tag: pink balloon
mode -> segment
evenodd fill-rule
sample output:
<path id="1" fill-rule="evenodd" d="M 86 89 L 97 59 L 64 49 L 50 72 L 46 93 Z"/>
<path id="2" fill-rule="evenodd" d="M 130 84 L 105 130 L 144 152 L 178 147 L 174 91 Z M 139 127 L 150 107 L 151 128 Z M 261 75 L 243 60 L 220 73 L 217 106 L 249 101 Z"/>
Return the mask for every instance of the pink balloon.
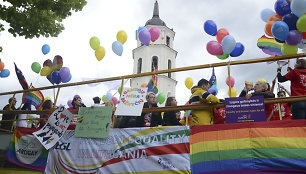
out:
<path id="1" fill-rule="evenodd" d="M 230 75 L 231 87 L 233 87 L 235 83 L 235 79 L 231 76 Z M 227 76 L 226 81 L 226 83 L 229 87 L 229 80 Z"/>
<path id="2" fill-rule="evenodd" d="M 112 97 L 112 101 L 114 105 L 115 107 L 116 105 L 118 101 L 119 100 L 115 97 Z"/>
<path id="3" fill-rule="evenodd" d="M 68 100 L 67 103 L 67 104 L 69 107 L 73 107 L 72 104 L 72 100 Z"/>
<path id="4" fill-rule="evenodd" d="M 151 41 L 154 42 L 158 39 L 160 35 L 160 31 L 159 28 L 154 26 L 155 27 L 150 28 L 149 33 L 150 31 L 151 37 Z"/>
<path id="5" fill-rule="evenodd" d="M 223 55 L 223 50 L 221 44 L 216 41 L 209 41 L 207 44 L 206 48 L 209 53 L 213 55 Z"/>

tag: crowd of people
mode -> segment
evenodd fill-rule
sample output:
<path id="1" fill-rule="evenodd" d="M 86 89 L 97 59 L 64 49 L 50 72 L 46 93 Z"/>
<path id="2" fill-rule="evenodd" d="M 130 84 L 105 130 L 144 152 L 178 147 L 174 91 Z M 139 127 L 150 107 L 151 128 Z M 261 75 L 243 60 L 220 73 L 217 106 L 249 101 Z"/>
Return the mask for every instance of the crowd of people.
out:
<path id="1" fill-rule="evenodd" d="M 142 127 L 171 126 L 182 125 L 180 111 L 170 111 L 168 112 L 156 112 L 142 113 L 141 116 L 113 116 L 112 123 L 114 128 Z M 291 81 L 290 92 L 278 83 L 277 97 L 282 98 L 286 97 L 286 93 L 289 96 L 306 96 L 306 61 L 303 59 L 297 59 L 294 69 L 289 68 L 287 69 L 288 73 L 283 76 L 281 73 L 281 68 L 277 69 L 277 77 L 278 82 L 282 82 Z M 306 101 L 299 102 L 274 104 L 265 104 L 266 121 L 280 120 L 301 119 L 306 119 Z M 189 125 L 204 125 L 221 124 L 225 123 L 225 119 L 226 115 L 225 108 L 206 109 L 191 110 L 190 116 L 191 118 Z M 191 105 L 206 103 L 218 103 L 225 101 L 208 92 L 210 87 L 209 81 L 205 79 L 200 79 L 197 85 L 191 88 L 191 95 L 188 103 Z M 268 82 L 261 80 L 256 82 L 253 89 L 245 88 L 241 91 L 239 97 L 245 97 L 247 101 L 254 96 L 262 96 L 265 98 L 275 98 L 274 90 L 276 82 L 276 78 L 272 82 L 272 87 Z M 146 96 L 146 101 L 144 104 L 143 108 L 157 108 L 156 95 L 150 91 Z M 32 107 L 25 103 L 22 108 L 16 108 L 17 98 L 10 98 L 7 105 L 2 110 L 18 110 L 16 109 L 28 110 Z M 87 107 L 82 103 L 82 99 L 79 95 L 75 95 L 72 100 L 71 107 L 67 110 L 76 111 L 81 107 Z M 109 106 L 113 106 L 115 111 L 115 104 L 111 101 L 101 104 L 101 98 L 95 96 L 93 99 L 94 104 L 90 107 Z M 38 128 L 43 126 L 50 114 L 43 114 L 39 117 L 46 119 L 42 119 L 38 122 L 33 122 L 32 127 Z M 168 97 L 165 104 L 165 107 L 174 107 L 178 105 L 175 97 Z M 50 98 L 42 103 L 42 110 L 49 110 L 54 106 Z M 1 122 L 1 129 L 11 130 L 13 122 Z M 2 120 L 13 120 L 16 116 L 13 114 L 3 114 Z M 16 125 L 19 126 L 26 126 L 20 122 Z"/>

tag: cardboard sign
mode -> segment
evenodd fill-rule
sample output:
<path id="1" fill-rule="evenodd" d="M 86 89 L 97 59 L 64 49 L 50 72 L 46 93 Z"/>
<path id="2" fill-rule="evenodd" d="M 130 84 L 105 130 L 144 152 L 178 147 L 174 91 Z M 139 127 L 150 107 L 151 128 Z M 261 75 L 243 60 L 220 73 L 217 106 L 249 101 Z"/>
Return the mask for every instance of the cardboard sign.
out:
<path id="1" fill-rule="evenodd" d="M 55 110 L 49 118 L 47 123 L 45 124 L 43 128 L 38 131 L 33 133 L 33 134 L 41 143 L 47 150 L 54 146 L 64 134 L 68 127 L 72 118 L 73 114 L 67 110 L 64 106 L 60 106 Z"/>
<path id="2" fill-rule="evenodd" d="M 250 98 L 252 99 L 246 100 L 245 97 L 227 98 L 225 99 L 226 119 L 226 123 L 231 123 L 252 122 L 257 122 L 266 121 L 265 110 L 264 100 L 263 96 L 255 96 Z"/>
<path id="3" fill-rule="evenodd" d="M 140 116 L 142 112 L 143 106 L 144 104 L 147 91 L 147 88 L 124 88 L 120 100 L 120 102 L 116 110 L 115 115 L 132 116 Z"/>
<path id="4" fill-rule="evenodd" d="M 79 114 L 76 125 L 75 136 L 78 137 L 102 138 L 107 138 L 109 135 L 109 129 L 111 125 L 111 119 L 113 110 L 113 106 L 108 106 L 106 107 L 96 107 L 92 108 L 88 107 L 81 107 L 80 106 L 78 115 Z"/>

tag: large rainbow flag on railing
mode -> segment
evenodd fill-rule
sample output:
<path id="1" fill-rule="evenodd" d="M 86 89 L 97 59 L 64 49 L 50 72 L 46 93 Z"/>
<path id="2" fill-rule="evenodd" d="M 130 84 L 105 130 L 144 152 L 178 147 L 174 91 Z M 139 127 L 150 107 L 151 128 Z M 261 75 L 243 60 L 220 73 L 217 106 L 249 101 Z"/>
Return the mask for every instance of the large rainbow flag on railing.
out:
<path id="1" fill-rule="evenodd" d="M 45 169 L 47 161 L 48 152 L 41 144 L 32 133 L 37 130 L 36 129 L 17 127 L 13 135 L 8 149 L 7 149 L 5 158 L 10 162 L 20 166 L 43 172 Z"/>
<path id="2" fill-rule="evenodd" d="M 200 173 L 219 174 L 232 174 L 236 173 L 243 174 L 251 174 L 258 173 L 262 174 L 267 173 L 271 174 L 282 173 L 292 174 L 293 173 L 306 173 L 306 120 L 295 120 L 293 121 L 280 121 L 266 122 L 242 123 L 218 125 L 204 126 L 196 126 L 192 127 L 190 135 L 190 157 L 191 171 L 196 174 Z"/>

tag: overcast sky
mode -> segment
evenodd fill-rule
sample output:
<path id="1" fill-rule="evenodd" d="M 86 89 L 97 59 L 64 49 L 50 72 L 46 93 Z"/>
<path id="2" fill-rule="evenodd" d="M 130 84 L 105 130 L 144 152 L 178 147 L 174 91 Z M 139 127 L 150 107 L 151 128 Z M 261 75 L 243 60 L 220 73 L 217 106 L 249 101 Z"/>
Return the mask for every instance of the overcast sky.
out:
<path id="1" fill-rule="evenodd" d="M 25 39 L 21 37 L 14 37 L 7 32 L 1 32 L 0 39 L 3 50 L 0 56 L 6 67 L 11 73 L 9 77 L 0 79 L 0 92 L 5 92 L 22 89 L 17 79 L 13 65 L 14 61 L 23 73 L 27 81 L 37 87 L 50 86 L 51 84 L 47 79 L 31 71 L 32 62 L 38 62 L 42 65 L 46 59 L 52 59 L 56 55 L 62 55 L 65 66 L 70 68 L 72 78 L 71 82 L 78 82 L 85 78 L 105 78 L 133 74 L 133 66 L 132 50 L 137 47 L 135 32 L 139 27 L 144 25 L 153 16 L 153 8 L 155 0 L 133 0 L 129 1 L 123 0 L 90 0 L 82 11 L 75 13 L 63 21 L 65 29 L 57 38 L 45 38 Z M 174 48 L 178 53 L 175 66 L 180 67 L 222 62 L 223 61 L 209 54 L 206 50 L 206 43 L 217 38 L 205 34 L 202 24 L 207 20 L 214 20 L 218 28 L 226 28 L 236 41 L 244 44 L 245 48 L 244 54 L 230 60 L 242 60 L 269 57 L 256 46 L 258 40 L 264 33 L 265 24 L 260 18 L 260 11 L 266 8 L 274 9 L 275 0 L 207 0 L 203 1 L 195 0 L 159 0 L 159 6 L 160 18 L 171 28 L 176 32 L 174 40 Z M 244 85 L 244 81 L 250 81 L 255 82 L 258 78 L 263 78 L 270 82 L 276 75 L 277 64 L 257 63 L 259 64 L 239 65 L 231 66 L 231 74 L 236 80 L 234 88 L 240 93 Z M 97 96 L 104 96 L 109 89 L 102 85 L 91 87 L 87 85 L 74 87 L 62 88 L 59 95 L 59 104 L 64 104 L 76 94 L 81 96 L 85 105 L 89 106 L 93 104 L 92 97 Z M 184 82 L 186 77 L 192 77 L 195 83 L 202 78 L 210 79 L 212 69 L 204 69 L 176 73 L 178 83 L 176 89 L 176 96 L 179 105 L 184 105 L 190 96 L 190 92 L 185 86 Z M 228 86 L 224 83 L 228 73 L 226 67 L 219 67 L 215 69 L 217 78 L 218 98 L 226 98 Z M 116 40 L 116 35 L 119 30 L 125 30 L 128 35 L 127 42 L 123 45 L 124 51 L 121 57 L 114 54 L 111 48 L 112 42 Z M 99 37 L 101 45 L 106 49 L 106 56 L 100 61 L 96 60 L 94 52 L 89 45 L 89 39 L 93 36 Z M 52 50 L 46 56 L 40 51 L 43 44 L 49 44 Z M 10 95 L 0 96 L 0 109 L 5 106 Z M 53 97 L 53 90 L 43 90 L 43 95 Z M 19 107 L 21 99 L 21 93 L 17 97 Z M 289 83 L 285 83 L 285 87 L 289 88 Z"/>

